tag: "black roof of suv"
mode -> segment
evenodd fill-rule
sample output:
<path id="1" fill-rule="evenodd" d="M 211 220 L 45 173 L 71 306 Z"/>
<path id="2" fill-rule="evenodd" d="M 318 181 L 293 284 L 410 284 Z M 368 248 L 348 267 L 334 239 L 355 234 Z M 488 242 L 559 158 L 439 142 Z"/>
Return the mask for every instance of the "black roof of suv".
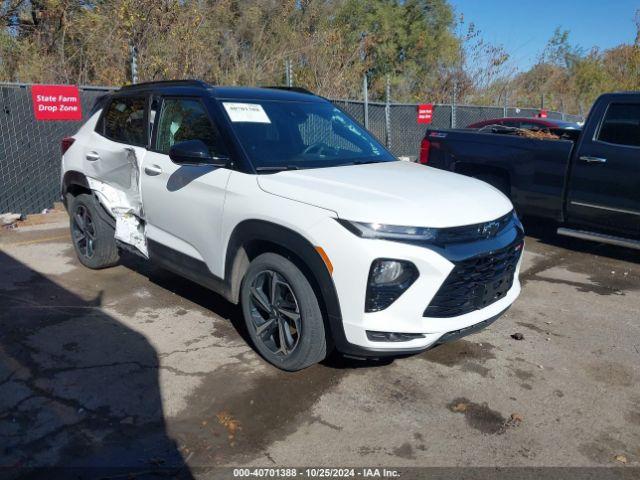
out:
<path id="1" fill-rule="evenodd" d="M 122 87 L 118 90 L 111 92 L 111 94 L 126 94 L 141 91 L 152 91 L 160 93 L 202 93 L 203 89 L 216 99 L 245 99 L 315 101 L 324 99 L 303 88 L 297 87 L 285 87 L 281 86 L 259 87 L 224 86 L 215 86 L 200 80 L 168 80 L 139 83 Z"/>

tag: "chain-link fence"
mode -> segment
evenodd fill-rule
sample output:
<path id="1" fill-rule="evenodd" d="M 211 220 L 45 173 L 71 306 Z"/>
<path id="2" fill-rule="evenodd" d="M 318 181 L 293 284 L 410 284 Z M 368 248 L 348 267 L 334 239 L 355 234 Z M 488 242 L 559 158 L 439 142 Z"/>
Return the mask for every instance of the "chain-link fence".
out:
<path id="1" fill-rule="evenodd" d="M 33 213 L 51 207 L 54 201 L 59 200 L 60 176 L 60 148 L 62 139 L 75 133 L 83 122 L 79 121 L 35 121 L 30 85 L 0 85 L 0 167 L 0 212 Z M 80 87 L 80 96 L 84 121 L 96 98 L 106 92 L 108 88 Z"/>
<path id="2" fill-rule="evenodd" d="M 35 121 L 30 85 L 20 84 L 0 84 L 0 99 L 2 110 L 0 121 L 0 212 L 33 213 L 48 208 L 59 199 L 60 173 L 60 139 L 74 134 L 83 122 L 61 121 Z M 416 160 L 420 143 L 428 126 L 417 123 L 417 104 L 406 104 L 344 100 L 331 100 L 334 104 L 348 113 L 371 132 L 396 155 Z M 431 128 L 462 128 L 479 121 L 507 116 L 534 117 L 541 110 L 529 108 L 514 108 L 434 104 Z M 84 121 L 97 97 L 112 89 L 108 87 L 79 87 Z M 548 111 L 548 118 L 581 121 L 581 117 Z"/>

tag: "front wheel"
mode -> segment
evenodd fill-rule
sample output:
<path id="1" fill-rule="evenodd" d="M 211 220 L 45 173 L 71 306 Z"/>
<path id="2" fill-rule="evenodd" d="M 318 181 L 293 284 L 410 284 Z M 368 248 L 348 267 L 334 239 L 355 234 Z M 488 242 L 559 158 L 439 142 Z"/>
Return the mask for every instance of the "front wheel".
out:
<path id="1" fill-rule="evenodd" d="M 327 351 L 324 324 L 318 300 L 313 289 L 305 276 L 294 263 L 279 255 L 271 253 L 265 253 L 255 258 L 251 263 L 242 283 L 241 296 L 241 304 L 247 329 L 255 347 L 266 360 L 282 370 L 295 371 L 303 369 L 324 359 Z"/>

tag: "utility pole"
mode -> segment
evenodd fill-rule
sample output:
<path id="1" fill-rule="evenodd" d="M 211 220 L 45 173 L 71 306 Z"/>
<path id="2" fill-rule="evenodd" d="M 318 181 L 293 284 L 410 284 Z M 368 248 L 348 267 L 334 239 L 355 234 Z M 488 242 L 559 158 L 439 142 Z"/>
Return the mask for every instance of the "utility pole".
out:
<path id="1" fill-rule="evenodd" d="M 368 82 L 367 75 L 366 71 L 363 75 L 363 91 L 364 113 L 364 126 L 368 131 L 369 125 L 368 102 Z"/>
<path id="2" fill-rule="evenodd" d="M 387 73 L 386 80 L 386 90 L 385 113 L 385 122 L 386 144 L 386 148 L 391 148 L 391 136 L 390 131 L 391 127 L 390 110 L 390 78 Z"/>
<path id="3" fill-rule="evenodd" d="M 292 69 L 291 62 L 288 58 L 285 61 L 285 70 L 286 86 L 288 87 L 292 87 Z"/>
<path id="4" fill-rule="evenodd" d="M 509 99 L 508 97 L 509 95 L 507 90 L 505 90 L 504 93 L 504 97 L 503 116 L 504 118 L 508 117 L 508 107 Z"/>
<path id="5" fill-rule="evenodd" d="M 456 128 L 456 111 L 457 93 L 458 83 L 456 78 L 453 83 L 452 103 L 451 124 L 451 128 Z"/>
<path id="6" fill-rule="evenodd" d="M 130 63 L 131 73 L 131 80 L 132 84 L 138 83 L 138 77 L 137 54 L 137 48 L 131 44 L 130 49 L 130 55 L 131 59 Z"/>

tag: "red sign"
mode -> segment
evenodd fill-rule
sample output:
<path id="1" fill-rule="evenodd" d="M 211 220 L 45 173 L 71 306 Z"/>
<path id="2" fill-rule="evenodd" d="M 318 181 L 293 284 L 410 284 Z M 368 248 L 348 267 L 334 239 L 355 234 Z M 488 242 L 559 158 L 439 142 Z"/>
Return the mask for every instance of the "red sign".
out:
<path id="1" fill-rule="evenodd" d="M 538 117 L 541 118 L 546 118 L 548 117 L 548 113 L 547 110 L 543 109 L 539 111 Z"/>
<path id="2" fill-rule="evenodd" d="M 82 120 L 82 112 L 79 92 L 77 86 L 65 85 L 32 85 L 31 90 L 35 119 L 41 121 L 59 120 L 76 121 Z"/>
<path id="3" fill-rule="evenodd" d="M 429 124 L 432 122 L 433 114 L 433 104 L 418 104 L 417 123 L 420 124 Z"/>

